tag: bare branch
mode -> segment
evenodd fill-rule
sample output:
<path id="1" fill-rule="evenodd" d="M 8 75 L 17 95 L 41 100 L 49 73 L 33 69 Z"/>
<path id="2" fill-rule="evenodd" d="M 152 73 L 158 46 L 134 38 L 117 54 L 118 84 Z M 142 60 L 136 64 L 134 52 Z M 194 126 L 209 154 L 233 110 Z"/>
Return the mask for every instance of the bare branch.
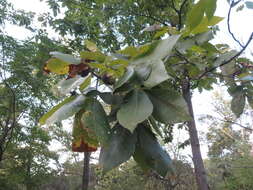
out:
<path id="1" fill-rule="evenodd" d="M 239 46 L 243 48 L 244 47 L 242 43 L 237 39 L 231 30 L 230 23 L 231 12 L 233 7 L 238 3 L 241 1 L 242 0 L 240 0 L 236 2 L 233 1 L 235 0 L 233 0 L 230 5 L 230 6 L 227 19 L 227 25 L 229 33 L 232 37 L 234 40 L 235 41 L 239 44 Z"/>
<path id="2" fill-rule="evenodd" d="M 215 118 L 221 121 L 233 124 L 245 129 L 251 131 L 253 131 L 253 129 L 245 126 L 239 123 L 228 120 L 222 120 L 224 119 Z"/>

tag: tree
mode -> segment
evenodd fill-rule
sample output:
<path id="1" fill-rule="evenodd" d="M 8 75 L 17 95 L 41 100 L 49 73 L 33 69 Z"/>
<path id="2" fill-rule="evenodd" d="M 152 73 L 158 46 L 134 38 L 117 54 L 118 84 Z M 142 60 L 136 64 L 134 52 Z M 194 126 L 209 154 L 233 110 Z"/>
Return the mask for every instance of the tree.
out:
<path id="1" fill-rule="evenodd" d="M 21 10 L 16 11 L 8 1 L 2 0 L 0 7 L 0 20 L 1 24 L 0 33 L 0 117 L 0 175 L 1 187 L 7 189 L 35 189 L 58 172 L 47 165 L 53 161 L 57 163 L 58 155 L 48 149 L 50 143 L 52 139 L 45 131 L 38 127 L 38 121 L 42 113 L 44 113 L 52 103 L 57 100 L 46 83 L 53 84 L 55 79 L 45 77 L 42 70 L 43 66 L 40 64 L 47 60 L 49 56 L 49 52 L 57 50 L 71 52 L 56 40 L 49 39 L 44 31 L 32 27 L 34 13 L 28 13 Z M 10 23 L 21 27 L 25 27 L 33 32 L 33 37 L 22 41 L 12 38 L 5 30 L 5 24 Z"/>
<path id="2" fill-rule="evenodd" d="M 160 122 L 165 123 L 171 123 L 181 121 L 187 121 L 189 130 L 196 176 L 199 189 L 208 189 L 203 162 L 201 157 L 196 126 L 194 120 L 193 111 L 191 101 L 191 93 L 193 89 L 211 89 L 211 85 L 219 80 L 221 75 L 229 76 L 226 72 L 228 63 L 234 60 L 235 69 L 229 78 L 233 81 L 237 77 L 242 81 L 241 84 L 245 88 L 250 89 L 251 85 L 249 81 L 246 85 L 239 74 L 249 69 L 240 63 L 241 59 L 236 59 L 242 53 L 252 40 L 252 35 L 239 52 L 229 51 L 223 48 L 227 46 L 214 46 L 209 42 L 212 37 L 211 32 L 206 32 L 212 28 L 209 28 L 217 23 L 222 19 L 213 15 L 216 5 L 216 1 L 208 1 L 208 6 L 204 0 L 194 4 L 188 14 L 187 18 L 183 20 L 183 9 L 191 5 L 188 1 L 173 3 L 171 8 L 175 13 L 178 19 L 175 23 L 171 23 L 176 29 L 164 23 L 165 27 L 151 27 L 144 29 L 148 31 L 161 30 L 156 33 L 155 38 L 159 38 L 163 34 L 167 33 L 171 35 L 167 40 L 167 47 L 160 44 L 166 44 L 166 40 L 141 46 L 141 48 L 129 47 L 122 51 L 118 51 L 121 55 L 104 56 L 94 45 L 89 44 L 87 47 L 91 52 L 82 52 L 80 57 L 84 60 L 85 67 L 91 67 L 92 73 L 99 79 L 103 79 L 104 83 L 110 85 L 109 79 L 114 78 L 118 79 L 114 88 L 114 93 L 122 91 L 129 92 L 129 85 L 126 90 L 124 87 L 130 83 L 131 88 L 135 89 L 129 95 L 123 98 L 130 102 L 134 99 L 137 99 L 141 110 L 147 110 L 139 115 L 131 115 L 131 103 L 123 104 L 117 114 L 117 121 L 126 128 L 133 132 L 138 123 L 142 123 L 152 113 L 153 117 Z M 162 101 L 154 99 L 156 96 L 162 99 L 166 97 L 159 97 L 160 93 L 168 93 L 168 89 L 175 89 L 166 99 L 170 98 L 180 99 L 181 109 L 176 106 L 177 115 L 172 118 L 164 118 L 164 112 L 154 106 Z M 83 64 L 77 59 L 66 59 L 63 54 L 55 53 L 47 66 L 51 72 L 59 73 L 63 67 L 78 68 L 78 70 L 75 74 L 80 74 L 85 70 L 73 65 Z M 111 1 L 89 4 L 68 1 L 62 4 L 68 7 L 74 7 L 69 14 L 74 13 L 73 9 L 77 7 L 87 9 L 87 5 L 90 12 L 95 12 L 97 7 L 101 6 L 106 7 L 107 3 L 111 6 L 115 4 Z M 239 102 L 241 106 L 239 110 L 232 106 L 232 110 L 239 116 L 244 106 L 245 97 L 244 92 L 239 92 L 241 88 L 234 83 L 232 87 L 230 82 L 229 86 L 233 89 L 232 95 L 235 102 Z M 53 124 L 50 122 L 61 120 L 66 118 L 55 118 L 54 114 L 61 110 L 58 105 L 58 111 L 55 109 L 46 116 L 41 123 Z M 91 113 L 91 105 L 95 104 L 100 111 L 98 104 L 93 100 L 89 100 L 88 106 Z M 231 1 L 230 13 L 232 8 L 236 6 L 240 1 L 237 2 Z M 73 76 L 71 70 L 65 69 L 63 73 L 69 73 L 69 77 Z M 60 68 L 53 68 L 54 63 L 60 65 L 60 59 L 62 63 Z M 164 71 L 164 62 L 171 79 Z M 142 129 L 144 125 L 139 128 L 137 133 L 145 133 Z M 104 144 L 105 137 L 99 136 L 99 140 Z M 128 68 L 122 78 L 122 68 Z M 129 66 L 114 65 L 114 62 L 121 64 L 129 64 Z M 219 67 L 226 68 L 222 69 L 222 73 L 215 71 Z M 163 73 L 161 78 L 157 79 L 158 73 L 154 74 L 159 70 L 159 74 Z M 186 104 L 181 99 L 178 92 L 182 94 L 185 100 Z M 81 105 L 81 101 L 85 99 L 80 97 L 79 101 L 74 103 Z M 193 120 L 186 119 L 187 111 Z M 167 85 L 159 84 L 167 79 Z M 152 89 L 155 85 L 160 85 L 158 89 Z M 70 113 L 69 116 L 78 111 L 79 108 Z M 142 90 L 139 86 L 143 85 L 146 89 Z M 167 48 L 166 52 L 161 50 L 161 48 Z M 132 88 L 131 83 L 138 84 Z M 141 107 L 144 101 L 147 106 Z M 110 77 L 101 73 L 109 73 Z M 101 118 L 105 117 L 101 110 Z M 175 34 L 181 34 L 181 39 Z M 141 80 L 136 80 L 135 74 Z M 132 3 L 132 7 L 139 3 Z M 101 95 L 99 91 L 95 96 Z M 90 144 L 92 149 L 95 144 Z M 112 19 L 112 23 L 118 21 Z M 117 69 L 116 73 L 112 66 Z M 158 62 L 156 66 L 152 63 Z M 66 102 L 72 101 L 68 98 Z M 145 14 L 145 18 L 150 17 Z M 60 105 L 64 107 L 64 102 Z M 151 100 L 152 104 L 147 103 Z M 146 127 L 151 124 L 145 124 Z M 65 20 L 57 20 L 60 22 Z M 182 109 L 184 113 L 182 117 Z M 106 46 L 110 49 L 111 46 Z M 152 105 L 154 109 L 152 112 Z M 187 108 L 187 110 L 181 108 Z"/>
<path id="3" fill-rule="evenodd" d="M 210 184 L 212 189 L 252 189 L 252 183 L 248 179 L 251 174 L 252 170 L 251 165 L 253 160 L 250 151 L 252 145 L 249 141 L 249 136 L 252 132 L 251 123 L 245 123 L 247 117 L 250 117 L 244 112 L 241 116 L 241 118 L 236 118 L 236 115 L 231 111 L 230 106 L 230 100 L 225 100 L 223 94 L 216 93 L 214 97 L 215 99 L 213 104 L 215 109 L 214 108 L 214 112 L 218 114 L 215 116 L 207 115 L 202 118 L 204 122 L 210 122 L 209 130 L 207 134 L 207 142 L 209 147 L 208 156 L 209 158 L 206 162 L 207 167 L 209 176 Z"/>

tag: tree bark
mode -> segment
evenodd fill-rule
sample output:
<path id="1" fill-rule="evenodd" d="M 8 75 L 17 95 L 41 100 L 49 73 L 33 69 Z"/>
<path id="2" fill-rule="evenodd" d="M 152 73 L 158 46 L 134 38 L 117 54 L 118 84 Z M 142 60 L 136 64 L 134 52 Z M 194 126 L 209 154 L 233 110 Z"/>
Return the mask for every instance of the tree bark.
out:
<path id="1" fill-rule="evenodd" d="M 89 175 L 90 171 L 89 169 L 90 153 L 88 152 L 84 152 L 84 156 L 83 169 L 82 184 L 82 190 L 88 190 L 89 185 L 90 173 Z"/>
<path id="2" fill-rule="evenodd" d="M 192 105 L 191 92 L 190 88 L 190 84 L 189 80 L 187 80 L 183 83 L 185 84 L 182 84 L 183 96 L 187 104 L 188 108 L 190 114 L 193 119 L 192 120 L 187 122 L 187 124 L 189 132 L 191 146 L 193 159 L 194 167 L 196 178 L 197 183 L 198 187 L 199 190 L 209 190 L 206 174 L 202 157 L 201 153 L 200 148 L 199 140 L 197 131 L 196 126 L 193 109 Z"/>

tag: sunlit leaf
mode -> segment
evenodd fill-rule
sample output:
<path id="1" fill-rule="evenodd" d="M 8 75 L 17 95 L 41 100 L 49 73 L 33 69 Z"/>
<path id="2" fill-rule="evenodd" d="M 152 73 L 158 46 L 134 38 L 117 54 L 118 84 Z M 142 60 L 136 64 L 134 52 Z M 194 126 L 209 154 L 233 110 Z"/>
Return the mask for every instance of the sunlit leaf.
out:
<path id="1" fill-rule="evenodd" d="M 211 17 L 209 21 L 207 17 L 203 17 L 203 18 L 200 24 L 194 28 L 194 29 L 189 32 L 192 34 L 197 34 L 205 32 L 209 30 L 210 29 L 209 26 L 213 26 L 217 24 L 224 19 L 223 17 L 213 16 L 212 19 Z"/>
<path id="2" fill-rule="evenodd" d="M 170 157 L 166 151 L 162 149 L 162 148 L 157 141 L 154 135 L 147 127 L 141 125 L 136 129 L 138 142 L 137 140 L 137 142 L 135 152 L 133 156 L 136 162 L 145 170 L 152 169 L 156 171 L 159 174 L 164 177 L 169 173 L 173 173 L 173 171 L 172 162 Z"/>
<path id="3" fill-rule="evenodd" d="M 208 20 L 212 19 L 212 18 L 214 14 L 215 13 L 217 0 L 204 0 L 206 1 L 205 4 L 206 2 L 205 7 L 205 13 L 208 19 Z"/>
<path id="4" fill-rule="evenodd" d="M 181 35 L 173 35 L 164 40 L 160 40 L 157 44 L 153 50 L 146 55 L 139 58 L 133 60 L 130 64 L 133 65 L 139 65 L 144 63 L 148 61 L 155 60 L 160 60 L 164 58 L 170 54 L 173 48 L 180 36 Z"/>
<path id="5" fill-rule="evenodd" d="M 112 130 L 111 134 L 109 138 L 109 144 L 106 146 L 102 147 L 100 154 L 99 161 L 99 163 L 102 167 L 104 172 L 106 172 L 118 166 L 122 163 L 128 160 L 133 154 L 135 150 L 135 145 L 137 140 L 136 133 L 131 133 L 126 129 L 119 125 L 116 125 Z"/>
<path id="6" fill-rule="evenodd" d="M 79 88 L 81 91 L 88 87 L 89 85 L 90 87 L 92 77 L 91 76 L 87 76 L 89 77 L 86 77 L 84 81 L 82 82 L 84 83 L 81 83 Z"/>
<path id="7" fill-rule="evenodd" d="M 45 124 L 49 126 L 55 123 L 55 122 L 59 122 L 68 118 L 78 112 L 82 107 L 84 103 L 85 97 L 82 95 L 78 95 L 80 96 L 72 96 L 67 98 L 59 104 L 54 107 L 44 115 L 41 117 L 40 121 L 39 121 L 41 125 L 43 125 Z"/>
<path id="8" fill-rule="evenodd" d="M 187 27 L 188 25 L 191 31 L 193 29 L 200 24 L 204 15 L 205 7 L 205 0 L 201 0 L 196 4 L 194 5 L 192 9 L 188 12 L 187 19 Z"/>
<path id="9" fill-rule="evenodd" d="M 65 95 L 69 93 L 74 89 L 76 88 L 84 82 L 86 78 L 78 76 L 77 76 L 73 78 L 71 78 L 66 80 L 66 79 L 61 80 L 56 86 L 56 89 L 55 90 L 57 94 L 61 96 Z"/>
<path id="10" fill-rule="evenodd" d="M 133 90 L 125 99 L 126 103 L 121 105 L 120 109 L 117 113 L 117 118 L 120 124 L 124 127 L 128 129 L 132 132 L 133 132 L 136 127 L 138 123 L 140 123 L 148 118 L 151 114 L 153 110 L 153 106 L 146 93 L 140 90 Z"/>
<path id="11" fill-rule="evenodd" d="M 51 72 L 58 74 L 67 74 L 69 71 L 69 63 L 68 63 L 57 58 L 52 58 L 48 60 L 46 64 L 46 69 L 50 71 Z"/>
<path id="12" fill-rule="evenodd" d="M 95 43 L 92 42 L 88 40 L 85 40 L 85 42 L 86 48 L 92 52 L 94 52 L 98 51 L 98 49 Z"/>
<path id="13" fill-rule="evenodd" d="M 138 48 L 137 48 L 133 46 L 129 46 L 125 48 L 126 49 L 120 50 L 118 52 L 118 53 L 128 56 L 132 57 L 136 57 L 139 53 L 139 52 Z"/>

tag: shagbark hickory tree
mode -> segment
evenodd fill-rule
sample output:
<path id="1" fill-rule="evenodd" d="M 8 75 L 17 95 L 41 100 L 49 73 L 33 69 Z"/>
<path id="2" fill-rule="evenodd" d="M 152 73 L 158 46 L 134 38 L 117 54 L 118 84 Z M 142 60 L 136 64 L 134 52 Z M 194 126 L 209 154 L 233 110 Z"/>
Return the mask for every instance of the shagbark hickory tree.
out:
<path id="1" fill-rule="evenodd" d="M 144 32 L 150 32 L 154 34 L 152 42 L 139 46 L 130 46 L 109 54 L 102 51 L 91 41 L 86 40 L 86 51 L 81 51 L 77 57 L 59 52 L 52 52 L 52 58 L 48 60 L 44 68 L 45 72 L 61 75 L 67 75 L 66 79 L 59 82 L 56 90 L 59 95 L 66 97 L 62 102 L 54 107 L 39 120 L 42 125 L 50 125 L 68 118 L 74 115 L 73 130 L 73 151 L 84 152 L 96 151 L 98 146 L 102 146 L 99 161 L 105 173 L 126 161 L 132 156 L 141 167 L 146 170 L 152 169 L 162 176 L 173 175 L 173 168 L 170 157 L 161 147 L 155 136 L 160 134 L 161 127 L 165 127 L 170 124 L 187 122 L 192 150 L 196 178 L 199 189 L 208 189 L 205 171 L 200 151 L 199 142 L 193 112 L 191 97 L 192 90 L 198 88 L 200 91 L 204 89 L 210 90 L 213 83 L 222 82 L 227 84 L 233 97 L 232 110 L 238 117 L 244 108 L 245 96 L 251 103 L 250 88 L 252 90 L 250 61 L 244 58 L 238 58 L 251 41 L 252 35 L 240 52 L 229 49 L 227 45 L 213 45 L 210 41 L 213 37 L 212 28 L 224 18 L 213 16 L 216 8 L 216 0 L 200 0 L 190 8 L 184 25 L 179 18 L 180 23 L 174 26 L 163 26 L 153 25 L 145 29 Z M 108 87 L 106 92 L 97 87 L 101 84 Z M 175 7 L 176 11 L 180 17 L 180 9 L 185 5 L 185 0 L 179 10 Z M 96 88 L 91 88 L 94 78 L 97 82 Z M 231 10 L 235 5 L 234 1 L 231 1 Z"/>

